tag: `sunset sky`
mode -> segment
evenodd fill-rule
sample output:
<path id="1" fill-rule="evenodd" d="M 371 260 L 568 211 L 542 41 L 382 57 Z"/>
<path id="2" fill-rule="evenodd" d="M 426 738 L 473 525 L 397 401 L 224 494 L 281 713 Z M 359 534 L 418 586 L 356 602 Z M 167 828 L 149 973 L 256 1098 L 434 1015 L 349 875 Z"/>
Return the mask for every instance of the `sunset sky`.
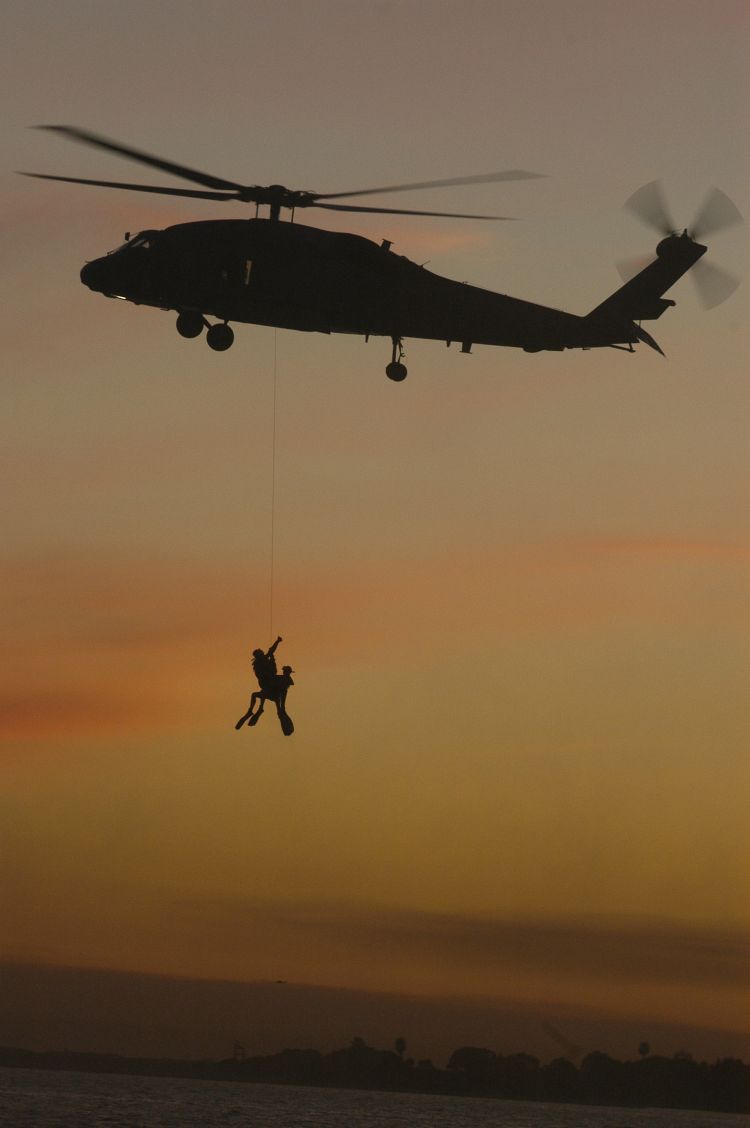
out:
<path id="1" fill-rule="evenodd" d="M 0 929 L 4 962 L 252 983 L 279 979 L 314 987 L 593 1012 L 726 1033 L 726 1052 L 741 1052 L 750 1001 L 746 959 L 750 912 L 747 836 L 750 285 L 715 310 L 702 311 L 688 277 L 668 294 L 678 305 L 649 327 L 667 355 L 599 350 L 543 354 L 406 341 L 409 378 L 398 386 L 384 377 L 391 343 L 235 325 L 236 345 L 224 355 L 176 335 L 173 314 L 102 299 L 79 284 L 80 266 L 120 244 L 124 232 L 198 219 L 242 217 L 242 207 L 22 179 L 15 170 L 160 184 L 170 178 L 27 126 L 72 123 L 221 177 L 326 192 L 519 168 L 547 174 L 545 179 L 388 196 L 387 206 L 510 214 L 518 223 L 306 212 L 305 223 L 366 235 L 443 275 L 583 314 L 620 286 L 615 261 L 653 251 L 657 238 L 621 207 L 638 186 L 660 177 L 682 228 L 716 184 L 750 217 L 747 128 L 750 11 L 743 0 L 704 2 L 353 0 L 176 2 L 7 2 L 0 54 L 2 129 L 0 308 L 3 325 L 4 632 Z M 270 710 L 256 729 L 233 730 L 253 687 L 248 654 L 278 634 L 296 680 L 287 702 L 298 731 L 286 740 Z M 709 239 L 709 260 L 739 275 L 748 273 L 747 227 Z M 276 361 L 275 583 L 270 607 L 274 357 Z M 93 1048 L 88 1028 L 67 1033 L 69 1048 Z"/>

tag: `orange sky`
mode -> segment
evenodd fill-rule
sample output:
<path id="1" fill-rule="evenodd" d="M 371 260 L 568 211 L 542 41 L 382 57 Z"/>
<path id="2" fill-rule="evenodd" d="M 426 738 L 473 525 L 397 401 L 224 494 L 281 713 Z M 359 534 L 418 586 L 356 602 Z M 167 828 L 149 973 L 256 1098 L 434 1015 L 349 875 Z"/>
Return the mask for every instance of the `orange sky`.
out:
<path id="1" fill-rule="evenodd" d="M 662 175 L 684 223 L 713 183 L 750 214 L 743 126 L 748 29 L 744 4 L 635 6 L 559 5 L 403 3 L 225 4 L 216 20 L 174 20 L 137 2 L 100 18 L 85 4 L 27 7 L 13 1 L 0 81 L 8 84 L 3 205 L 4 417 L 7 421 L 2 715 L 2 956 L 15 961 L 251 981 L 280 977 L 319 986 L 574 1005 L 730 1031 L 747 1028 L 742 957 L 748 920 L 747 795 L 748 287 L 710 314 L 700 311 L 687 279 L 672 291 L 678 303 L 652 330 L 669 357 L 608 351 L 542 355 L 479 348 L 468 358 L 435 342 L 407 342 L 409 379 L 397 387 L 383 377 L 389 344 L 238 326 L 235 348 L 221 356 L 176 335 L 170 315 L 93 296 L 77 281 L 81 263 L 120 243 L 123 231 L 218 215 L 214 208 L 14 178 L 12 168 L 149 181 L 138 169 L 24 127 L 52 120 L 76 123 L 220 175 L 327 190 L 526 166 L 550 179 L 414 195 L 404 205 L 504 212 L 526 221 L 496 226 L 365 215 L 348 225 L 447 275 L 583 313 L 619 285 L 613 261 L 650 248 L 652 237 L 619 209 L 635 187 Z M 286 741 L 270 713 L 255 730 L 233 731 L 251 689 L 248 653 L 274 632 L 297 675 L 288 703 L 298 731 Z M 278 354 L 274 622 L 269 624 L 271 454 L 274 350 Z M 746 234 L 717 235 L 711 259 L 739 274 L 747 264 Z"/>

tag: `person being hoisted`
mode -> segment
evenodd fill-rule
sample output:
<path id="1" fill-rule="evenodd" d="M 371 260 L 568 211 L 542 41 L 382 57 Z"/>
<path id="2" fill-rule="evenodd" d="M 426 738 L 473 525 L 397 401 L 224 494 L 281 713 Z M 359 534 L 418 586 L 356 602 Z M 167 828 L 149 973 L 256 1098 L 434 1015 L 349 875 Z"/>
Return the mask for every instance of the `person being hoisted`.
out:
<path id="1" fill-rule="evenodd" d="M 275 652 L 278 646 L 283 640 L 279 635 L 276 640 L 265 653 L 258 648 L 253 651 L 252 667 L 261 691 L 273 690 L 277 676 L 277 668 L 275 658 Z"/>
<path id="2" fill-rule="evenodd" d="M 260 688 L 252 694 L 248 710 L 234 726 L 238 731 L 246 723 L 252 726 L 256 724 L 263 712 L 265 701 L 270 700 L 275 703 L 281 726 L 285 735 L 291 735 L 295 728 L 286 711 L 285 705 L 288 688 L 295 683 L 290 676 L 294 672 L 290 666 L 284 666 L 280 676 L 277 671 L 275 652 L 278 646 L 283 641 L 280 635 L 266 652 L 259 649 L 253 650 L 252 666 Z M 256 702 L 259 702 L 259 708 L 255 710 Z"/>

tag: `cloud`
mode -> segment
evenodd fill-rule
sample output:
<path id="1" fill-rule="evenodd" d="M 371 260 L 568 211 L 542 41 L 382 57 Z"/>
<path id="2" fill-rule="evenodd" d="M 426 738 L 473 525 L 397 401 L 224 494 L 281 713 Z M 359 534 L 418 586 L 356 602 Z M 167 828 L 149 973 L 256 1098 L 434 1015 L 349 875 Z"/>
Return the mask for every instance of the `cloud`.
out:
<path id="1" fill-rule="evenodd" d="M 737 615 L 733 592 L 750 550 L 740 543 L 634 538 L 552 540 L 509 547 L 490 545 L 480 553 L 462 545 L 402 556 L 382 552 L 376 557 L 351 552 L 334 564 L 304 563 L 276 571 L 276 621 L 293 624 L 295 657 L 310 670 L 342 662 L 378 664 L 408 637 L 412 658 L 434 663 L 436 638 L 453 649 L 472 627 L 464 649 L 541 629 L 549 632 L 597 625 L 648 621 L 685 630 L 707 621 L 735 630 Z M 267 630 L 267 579 L 264 560 L 251 568 L 231 557 L 217 561 L 101 553 L 91 556 L 41 552 L 13 560 L 5 572 L 10 614 L 2 645 L 12 674 L 5 685 L 9 731 L 13 735 L 119 729 L 126 717 L 128 725 L 195 723 L 195 715 L 183 712 L 186 694 L 197 703 L 214 693 L 220 680 L 247 680 L 248 631 Z M 711 584 L 706 600 L 695 601 L 695 581 L 705 585 L 707 574 L 723 581 Z"/>
<path id="2" fill-rule="evenodd" d="M 733 987 L 750 986 L 750 931 L 738 928 L 721 928 L 647 919 L 528 918 L 508 919 L 403 909 L 212 900 L 182 901 L 173 908 L 181 929 L 231 930 L 236 938 L 253 946 L 253 937 L 266 933 L 278 938 L 293 935 L 298 946 L 337 953 L 344 966 L 354 953 L 364 953 L 375 963 L 403 960 L 495 971 L 508 968 L 547 976 L 594 978 L 606 981 Z"/>
<path id="3" fill-rule="evenodd" d="M 218 573 L 195 564 L 188 569 L 163 561 L 128 561 L 119 556 L 78 559 L 72 556 L 42 554 L 16 561 L 5 570 L 9 604 L 6 631 L 1 645 L 8 666 L 3 695 L 4 736 L 11 739 L 52 735 L 63 737 L 178 725 L 195 723 L 195 714 L 185 707 L 186 686 L 190 686 L 190 703 L 200 699 L 201 670 L 224 651 L 233 616 L 232 585 L 224 586 Z"/>
<path id="4" fill-rule="evenodd" d="M 0 713 L 2 720 L 0 739 L 35 738 L 53 736 L 63 739 L 67 736 L 84 735 L 108 729 L 128 732 L 158 723 L 160 712 L 158 701 L 144 700 L 142 694 L 115 693 L 112 687 L 90 691 L 59 690 L 45 686 L 39 694 L 8 691 L 0 694 Z"/>
<path id="5" fill-rule="evenodd" d="M 442 997 L 418 998 L 413 995 L 315 987 L 285 982 L 212 981 L 89 969 L 4 962 L 0 967 L 4 1005 L 0 1014 L 0 1042 L 34 1048 L 97 1049 L 136 1055 L 224 1058 L 229 1051 L 227 1032 L 242 1039 L 249 1053 L 269 1053 L 300 1044 L 330 1050 L 347 1044 L 356 1033 L 374 1046 L 392 1046 L 395 1029 L 406 1035 L 410 1055 L 428 1055 L 441 1065 L 460 1044 L 487 1046 L 500 1053 L 531 1052 L 546 1060 L 559 1054 L 559 1045 L 549 1037 L 550 1026 L 574 1039 L 588 1051 L 595 1048 L 630 1059 L 646 1033 L 655 1052 L 670 1054 L 686 1046 L 705 1061 L 728 1055 L 746 1057 L 749 1039 L 740 1033 L 626 1017 L 595 1008 Z"/>
<path id="6" fill-rule="evenodd" d="M 735 541 L 707 540 L 661 537 L 622 537 L 585 538 L 560 542 L 560 548 L 563 553 L 588 554 L 594 557 L 610 556 L 615 557 L 641 557 L 646 561 L 650 559 L 681 559 L 687 561 L 713 560 L 741 564 L 750 560 L 750 545 Z"/>
<path id="7" fill-rule="evenodd" d="M 176 896 L 172 893 L 142 892 L 115 906 L 96 897 L 82 899 L 78 891 L 75 918 L 62 918 L 53 906 L 48 918 L 53 927 L 41 951 L 39 934 L 21 921 L 8 920 L 5 950 L 13 959 L 227 980 L 286 980 L 321 987 L 408 993 L 415 997 L 471 997 L 545 1006 L 596 1006 L 618 1013 L 742 1030 L 747 1013 L 749 929 L 640 917 L 500 916 L 316 901 L 298 902 L 224 896 Z"/>

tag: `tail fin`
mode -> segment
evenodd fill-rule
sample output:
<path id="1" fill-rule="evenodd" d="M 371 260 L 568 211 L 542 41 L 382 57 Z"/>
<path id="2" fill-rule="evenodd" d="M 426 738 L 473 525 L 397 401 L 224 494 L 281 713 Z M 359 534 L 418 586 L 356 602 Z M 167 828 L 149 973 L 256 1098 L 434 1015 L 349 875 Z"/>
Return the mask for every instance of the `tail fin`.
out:
<path id="1" fill-rule="evenodd" d="M 658 343 L 641 325 L 634 325 L 633 327 L 637 339 L 643 342 L 663 356 L 666 356 Z"/>
<path id="2" fill-rule="evenodd" d="M 656 250 L 657 258 L 587 315 L 586 320 L 602 325 L 656 319 L 668 308 L 675 304 L 672 300 L 663 298 L 663 294 L 705 254 L 707 248 L 693 241 L 687 233 L 680 235 L 670 235 L 659 244 Z"/>

